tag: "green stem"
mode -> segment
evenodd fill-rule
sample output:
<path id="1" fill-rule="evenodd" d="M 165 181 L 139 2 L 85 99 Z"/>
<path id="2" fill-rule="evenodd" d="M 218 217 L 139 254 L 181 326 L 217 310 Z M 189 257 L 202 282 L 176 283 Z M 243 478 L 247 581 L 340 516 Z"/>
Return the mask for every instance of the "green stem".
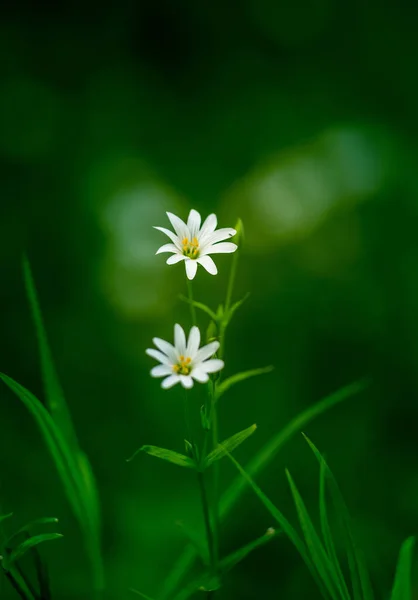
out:
<path id="1" fill-rule="evenodd" d="M 225 313 L 226 315 L 231 305 L 232 299 L 233 290 L 237 271 L 239 255 L 239 250 L 236 250 L 233 255 L 230 273 L 229 278 L 225 303 Z"/>
<path id="2" fill-rule="evenodd" d="M 212 465 L 213 473 L 213 516 L 214 526 L 213 530 L 214 536 L 214 550 L 215 572 L 216 572 L 219 555 L 219 527 L 220 523 L 219 514 L 219 461 L 217 461 Z M 213 389 L 212 398 L 211 422 L 212 436 L 212 449 L 215 449 L 218 445 L 218 421 L 214 390 Z"/>
<path id="3" fill-rule="evenodd" d="M 183 390 L 184 402 L 184 411 L 185 419 L 187 434 L 188 441 L 192 444 L 193 444 L 192 434 L 191 430 L 191 426 L 190 415 L 188 397 L 187 390 L 185 389 Z"/>
<path id="4" fill-rule="evenodd" d="M 197 325 L 196 309 L 193 303 L 194 301 L 193 294 L 192 281 L 187 278 L 188 295 L 189 297 L 190 302 L 190 306 L 192 322 L 193 325 Z"/>
<path id="5" fill-rule="evenodd" d="M 215 574 L 216 570 L 216 563 L 215 559 L 216 555 L 215 550 L 215 542 L 211 525 L 209 506 L 203 472 L 199 471 L 198 474 L 198 479 L 201 495 L 202 506 L 204 518 L 206 533 L 209 555 L 210 562 L 212 574 Z"/>

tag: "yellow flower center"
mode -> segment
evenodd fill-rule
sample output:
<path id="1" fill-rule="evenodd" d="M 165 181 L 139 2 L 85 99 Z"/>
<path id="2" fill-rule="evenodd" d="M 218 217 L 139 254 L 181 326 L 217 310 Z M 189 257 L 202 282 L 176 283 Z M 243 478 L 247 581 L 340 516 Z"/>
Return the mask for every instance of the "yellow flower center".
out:
<path id="1" fill-rule="evenodd" d="M 189 240 L 186 236 L 182 241 L 182 245 L 183 255 L 184 255 L 192 259 L 198 258 L 199 254 L 199 243 L 196 236 Z"/>
<path id="2" fill-rule="evenodd" d="M 189 357 L 184 357 L 182 354 L 179 358 L 179 362 L 175 365 L 173 366 L 173 370 L 176 374 L 183 375 L 189 375 L 191 371 L 191 358 Z"/>

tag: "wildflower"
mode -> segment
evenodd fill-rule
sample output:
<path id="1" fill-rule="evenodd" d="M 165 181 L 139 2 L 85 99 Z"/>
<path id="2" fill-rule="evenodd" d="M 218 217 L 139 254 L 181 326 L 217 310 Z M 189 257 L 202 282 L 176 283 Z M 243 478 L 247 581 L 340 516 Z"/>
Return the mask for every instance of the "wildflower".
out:
<path id="1" fill-rule="evenodd" d="M 221 253 L 233 253 L 238 247 L 234 243 L 222 241 L 232 237 L 236 234 L 236 230 L 232 228 L 223 228 L 216 231 L 217 219 L 215 214 L 209 215 L 201 227 L 201 216 L 197 211 L 192 209 L 189 214 L 187 224 L 174 214 L 167 212 L 168 217 L 176 233 L 162 227 L 154 227 L 158 230 L 163 232 L 171 239 L 172 243 L 163 245 L 157 250 L 156 254 L 168 252 L 173 253 L 166 262 L 171 265 L 184 260 L 187 277 L 191 280 L 195 277 L 198 264 L 202 265 L 209 274 L 217 275 L 217 268 L 210 254 Z"/>
<path id="2" fill-rule="evenodd" d="M 195 325 L 191 328 L 187 343 L 185 333 L 182 327 L 176 323 L 174 330 L 174 346 L 166 341 L 157 338 L 152 339 L 157 349 L 147 349 L 145 353 L 162 363 L 151 370 L 152 377 L 165 377 L 162 383 L 162 388 L 167 389 L 179 382 L 186 388 L 193 388 L 194 380 L 205 384 L 209 379 L 209 374 L 220 370 L 224 367 L 224 363 L 221 359 L 211 358 L 219 348 L 219 341 L 214 341 L 199 349 L 200 341 L 200 330 Z"/>

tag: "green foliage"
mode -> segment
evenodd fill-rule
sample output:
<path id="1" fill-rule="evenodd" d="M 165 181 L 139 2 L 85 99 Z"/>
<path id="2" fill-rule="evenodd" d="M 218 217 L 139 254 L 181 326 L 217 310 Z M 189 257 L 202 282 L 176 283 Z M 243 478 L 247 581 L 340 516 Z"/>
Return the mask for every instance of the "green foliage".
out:
<path id="1" fill-rule="evenodd" d="M 20 544 L 16 549 L 12 551 L 4 567 L 4 568 L 9 569 L 9 566 L 19 559 L 27 552 L 31 549 L 40 544 L 44 542 L 49 541 L 55 540 L 64 537 L 60 534 L 56 533 L 49 534 L 42 534 L 31 537 Z"/>
<path id="2" fill-rule="evenodd" d="M 231 376 L 220 383 L 216 388 L 216 392 L 215 396 L 216 402 L 224 394 L 233 386 L 249 378 L 265 374 L 272 372 L 275 368 L 272 366 L 266 366 L 268 367 L 257 368 L 242 372 L 236 374 Z"/>
<path id="3" fill-rule="evenodd" d="M 410 537 L 403 542 L 399 555 L 394 582 L 391 595 L 391 600 L 412 600 L 411 575 L 411 570 L 415 541 L 414 537 Z"/>
<path id="4" fill-rule="evenodd" d="M 130 462 L 139 452 L 144 452 L 150 455 L 180 466 L 189 468 L 196 469 L 196 465 L 193 459 L 189 457 L 171 450 L 166 449 L 150 445 L 144 445 L 134 453 L 126 462 Z"/>
<path id="5" fill-rule="evenodd" d="M 232 436 L 218 445 L 214 450 L 207 455 L 203 462 L 202 469 L 203 470 L 208 467 L 213 463 L 218 460 L 219 460 L 229 453 L 231 452 L 241 444 L 250 436 L 254 433 L 257 428 L 256 424 L 253 425 L 238 433 Z"/>

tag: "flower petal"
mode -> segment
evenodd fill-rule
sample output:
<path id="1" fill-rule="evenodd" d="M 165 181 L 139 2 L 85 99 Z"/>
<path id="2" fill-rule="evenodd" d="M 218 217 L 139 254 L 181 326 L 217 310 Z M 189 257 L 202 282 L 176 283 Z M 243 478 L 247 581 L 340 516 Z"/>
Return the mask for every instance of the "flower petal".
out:
<path id="1" fill-rule="evenodd" d="M 186 355 L 189 357 L 194 358 L 196 354 L 200 344 L 200 332 L 199 327 L 193 326 L 190 331 L 187 344 Z"/>
<path id="2" fill-rule="evenodd" d="M 200 231 L 200 241 L 202 242 L 206 236 L 210 235 L 211 234 L 215 231 L 217 224 L 217 218 L 215 214 L 210 214 L 206 219 L 203 224 Z"/>
<path id="3" fill-rule="evenodd" d="M 151 376 L 154 377 L 161 377 L 172 374 L 172 372 L 173 372 L 171 367 L 167 365 L 156 365 L 151 371 Z"/>
<path id="4" fill-rule="evenodd" d="M 201 383 L 206 383 L 209 379 L 209 374 L 199 367 L 194 369 L 193 369 L 191 373 L 192 378 Z"/>
<path id="5" fill-rule="evenodd" d="M 215 245 L 210 245 L 205 248 L 202 252 L 203 255 L 206 255 L 220 253 L 231 253 L 235 251 L 238 247 L 236 244 L 229 242 L 222 242 Z"/>
<path id="6" fill-rule="evenodd" d="M 184 255 L 177 253 L 175 254 L 174 254 L 167 259 L 166 263 L 170 265 L 175 264 L 182 261 L 183 260 L 187 259 L 186 258 Z"/>
<path id="7" fill-rule="evenodd" d="M 183 329 L 179 324 L 175 324 L 174 331 L 174 340 L 175 348 L 179 356 L 180 355 L 185 355 L 186 349 L 186 338 L 185 333 Z"/>
<path id="8" fill-rule="evenodd" d="M 197 262 L 203 266 L 206 270 L 206 271 L 212 275 L 216 275 L 218 272 L 217 268 L 213 260 L 210 256 L 204 255 L 197 259 Z"/>
<path id="9" fill-rule="evenodd" d="M 168 389 L 172 387 L 179 382 L 180 382 L 180 376 L 176 374 L 173 374 L 162 381 L 161 387 L 164 389 Z"/>
<path id="10" fill-rule="evenodd" d="M 179 251 L 176 245 L 172 243 L 170 245 L 170 243 L 162 246 L 157 250 L 156 254 L 164 253 L 169 252 L 176 253 L 176 255 Z"/>
<path id="11" fill-rule="evenodd" d="M 154 349 L 146 349 L 146 354 L 157 360 L 163 364 L 168 365 L 170 365 L 170 361 L 169 359 L 166 355 L 159 351 Z"/>
<path id="12" fill-rule="evenodd" d="M 196 368 L 205 360 L 210 357 L 214 355 L 219 348 L 220 345 L 218 341 L 214 341 L 199 349 L 194 359 L 194 363 L 196 364 Z"/>
<path id="13" fill-rule="evenodd" d="M 155 229 L 160 231 L 167 235 L 176 246 L 180 249 L 181 249 L 181 245 L 177 235 L 171 231 L 165 228 L 157 226 L 154 226 Z"/>
<path id="14" fill-rule="evenodd" d="M 153 342 L 157 348 L 161 351 L 169 358 L 172 363 L 176 363 L 177 359 L 176 351 L 173 345 L 166 341 L 156 337 L 154 339 L 153 337 Z"/>
<path id="15" fill-rule="evenodd" d="M 219 359 L 210 359 L 200 364 L 199 367 L 201 369 L 208 373 L 212 373 L 216 372 L 220 370 L 224 367 L 224 361 Z"/>
<path id="16" fill-rule="evenodd" d="M 180 379 L 182 384 L 184 388 L 189 389 L 193 387 L 194 383 L 192 378 L 189 374 L 189 376 L 184 375 L 180 375 Z"/>
<path id="17" fill-rule="evenodd" d="M 196 274 L 197 268 L 197 264 L 196 260 L 189 259 L 185 261 L 186 273 L 187 276 L 189 280 L 193 280 Z"/>
<path id="18" fill-rule="evenodd" d="M 214 244 L 221 241 L 232 238 L 237 233 L 235 229 L 231 228 L 222 228 L 213 232 L 213 233 L 206 237 L 206 244 Z"/>
<path id="19" fill-rule="evenodd" d="M 190 234 L 189 230 L 187 226 L 180 218 L 173 214 L 167 211 L 167 215 L 178 237 L 180 242 L 185 238 L 189 238 Z"/>
<path id="20" fill-rule="evenodd" d="M 201 216 L 196 210 L 192 209 L 189 214 L 187 224 L 188 230 L 189 228 L 191 238 L 195 237 L 198 234 L 201 222 Z"/>

